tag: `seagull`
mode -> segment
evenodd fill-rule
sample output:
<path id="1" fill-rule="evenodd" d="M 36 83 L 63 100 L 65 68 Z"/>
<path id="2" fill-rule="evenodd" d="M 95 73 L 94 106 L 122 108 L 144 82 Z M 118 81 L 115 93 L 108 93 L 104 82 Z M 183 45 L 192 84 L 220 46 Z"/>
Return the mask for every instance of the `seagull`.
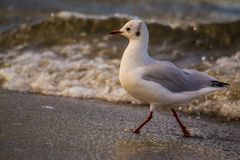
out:
<path id="1" fill-rule="evenodd" d="M 131 132 L 139 134 L 144 125 L 148 123 L 152 119 L 154 110 L 160 106 L 168 106 L 180 127 L 184 137 L 191 137 L 191 134 L 186 126 L 182 123 L 173 107 L 177 105 L 185 104 L 198 97 L 215 91 L 221 90 L 229 86 L 229 84 L 218 81 L 217 79 L 202 72 L 190 69 L 182 69 L 170 62 L 166 61 L 161 61 L 153 59 L 148 53 L 149 33 L 146 24 L 141 20 L 131 20 L 124 25 L 120 30 L 113 30 L 108 34 L 117 35 L 121 35 L 129 39 L 128 45 L 123 54 L 120 66 L 119 77 L 121 85 L 130 95 L 139 100 L 150 105 L 150 109 L 149 114 L 144 122 Z"/>

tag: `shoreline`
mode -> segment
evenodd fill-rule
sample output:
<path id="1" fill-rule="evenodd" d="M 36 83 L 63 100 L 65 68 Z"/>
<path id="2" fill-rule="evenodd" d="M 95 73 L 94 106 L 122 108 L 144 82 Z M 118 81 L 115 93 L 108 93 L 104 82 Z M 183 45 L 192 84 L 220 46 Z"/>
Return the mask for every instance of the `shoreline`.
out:
<path id="1" fill-rule="evenodd" d="M 95 103 L 100 102 L 108 104 L 108 105 L 116 107 L 117 106 L 122 106 L 133 107 L 133 108 L 137 107 L 142 107 L 147 109 L 148 112 L 149 108 L 149 105 L 147 104 L 141 103 L 140 101 L 138 102 L 122 101 L 109 101 L 104 99 L 98 98 L 91 98 L 85 97 L 87 98 L 77 97 L 66 96 L 60 95 L 48 94 L 44 94 L 40 92 L 22 91 L 14 90 L 10 90 L 3 88 L 0 87 L 0 92 L 4 91 L 5 92 L 10 92 L 18 94 L 26 94 L 39 96 L 43 96 L 55 98 L 60 98 L 77 100 L 82 101 L 91 101 L 92 103 L 97 102 Z M 174 109 L 180 114 L 180 113 L 189 118 L 193 118 L 207 120 L 221 122 L 239 122 L 239 119 L 229 119 L 225 117 L 217 115 L 216 113 L 210 113 L 198 112 L 200 113 L 194 112 L 190 112 L 186 110 L 184 110 L 184 106 L 182 107 L 179 106 Z M 167 113 L 171 113 L 168 107 L 163 107 L 165 108 L 158 107 L 155 112 L 161 113 L 162 112 Z M 193 99 L 193 101 L 191 102 L 188 103 L 192 105 L 196 104 Z M 197 100 L 202 101 L 200 100 L 204 98 L 204 96 L 197 98 Z M 187 108 L 187 104 L 185 107 Z M 180 107 L 181 109 L 178 108 Z"/>

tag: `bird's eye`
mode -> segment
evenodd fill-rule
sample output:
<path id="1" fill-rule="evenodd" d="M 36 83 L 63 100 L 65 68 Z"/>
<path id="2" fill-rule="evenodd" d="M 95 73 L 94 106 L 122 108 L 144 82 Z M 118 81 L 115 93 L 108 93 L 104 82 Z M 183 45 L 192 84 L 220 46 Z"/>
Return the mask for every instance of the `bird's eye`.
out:
<path id="1" fill-rule="evenodd" d="M 131 31 L 130 30 L 129 26 L 127 29 L 126 27 L 127 32 Z"/>

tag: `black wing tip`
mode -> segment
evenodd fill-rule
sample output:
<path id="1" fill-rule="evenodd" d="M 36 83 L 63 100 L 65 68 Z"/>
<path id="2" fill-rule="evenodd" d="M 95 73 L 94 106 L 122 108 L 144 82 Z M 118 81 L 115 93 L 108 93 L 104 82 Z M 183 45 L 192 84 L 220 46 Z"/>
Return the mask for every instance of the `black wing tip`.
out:
<path id="1" fill-rule="evenodd" d="M 211 81 L 211 87 L 221 87 L 219 88 L 225 87 L 229 87 L 230 85 L 230 84 L 218 81 Z"/>

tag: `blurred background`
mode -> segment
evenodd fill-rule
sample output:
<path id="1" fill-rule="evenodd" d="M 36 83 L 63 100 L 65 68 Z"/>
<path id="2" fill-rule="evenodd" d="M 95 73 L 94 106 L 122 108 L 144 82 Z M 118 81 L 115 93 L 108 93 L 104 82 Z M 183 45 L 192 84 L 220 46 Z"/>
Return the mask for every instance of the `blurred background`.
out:
<path id="1" fill-rule="evenodd" d="M 199 106 L 190 105 L 185 111 L 192 112 L 200 112 L 213 113 L 231 119 L 240 119 L 239 103 L 240 95 L 240 51 L 240 0 L 234 0 L 150 0 L 146 1 L 142 0 L 123 1 L 117 0 L 112 1 L 108 0 L 6 0 L 0 0 L 0 86 L 5 89 L 38 93 L 50 95 L 57 95 L 84 98 L 98 98 L 110 101 L 140 103 L 127 95 L 120 85 L 118 78 L 118 71 L 121 56 L 128 43 L 127 39 L 108 35 L 109 31 L 120 28 L 128 21 L 132 19 L 143 19 L 147 24 L 150 31 L 150 44 L 149 51 L 154 58 L 172 61 L 181 67 L 187 67 L 201 70 L 213 75 L 222 80 L 232 84 L 233 88 L 229 91 L 208 96 L 208 100 L 205 104 L 202 100 L 193 102 Z M 209 105 L 211 109 L 205 110 Z"/>

